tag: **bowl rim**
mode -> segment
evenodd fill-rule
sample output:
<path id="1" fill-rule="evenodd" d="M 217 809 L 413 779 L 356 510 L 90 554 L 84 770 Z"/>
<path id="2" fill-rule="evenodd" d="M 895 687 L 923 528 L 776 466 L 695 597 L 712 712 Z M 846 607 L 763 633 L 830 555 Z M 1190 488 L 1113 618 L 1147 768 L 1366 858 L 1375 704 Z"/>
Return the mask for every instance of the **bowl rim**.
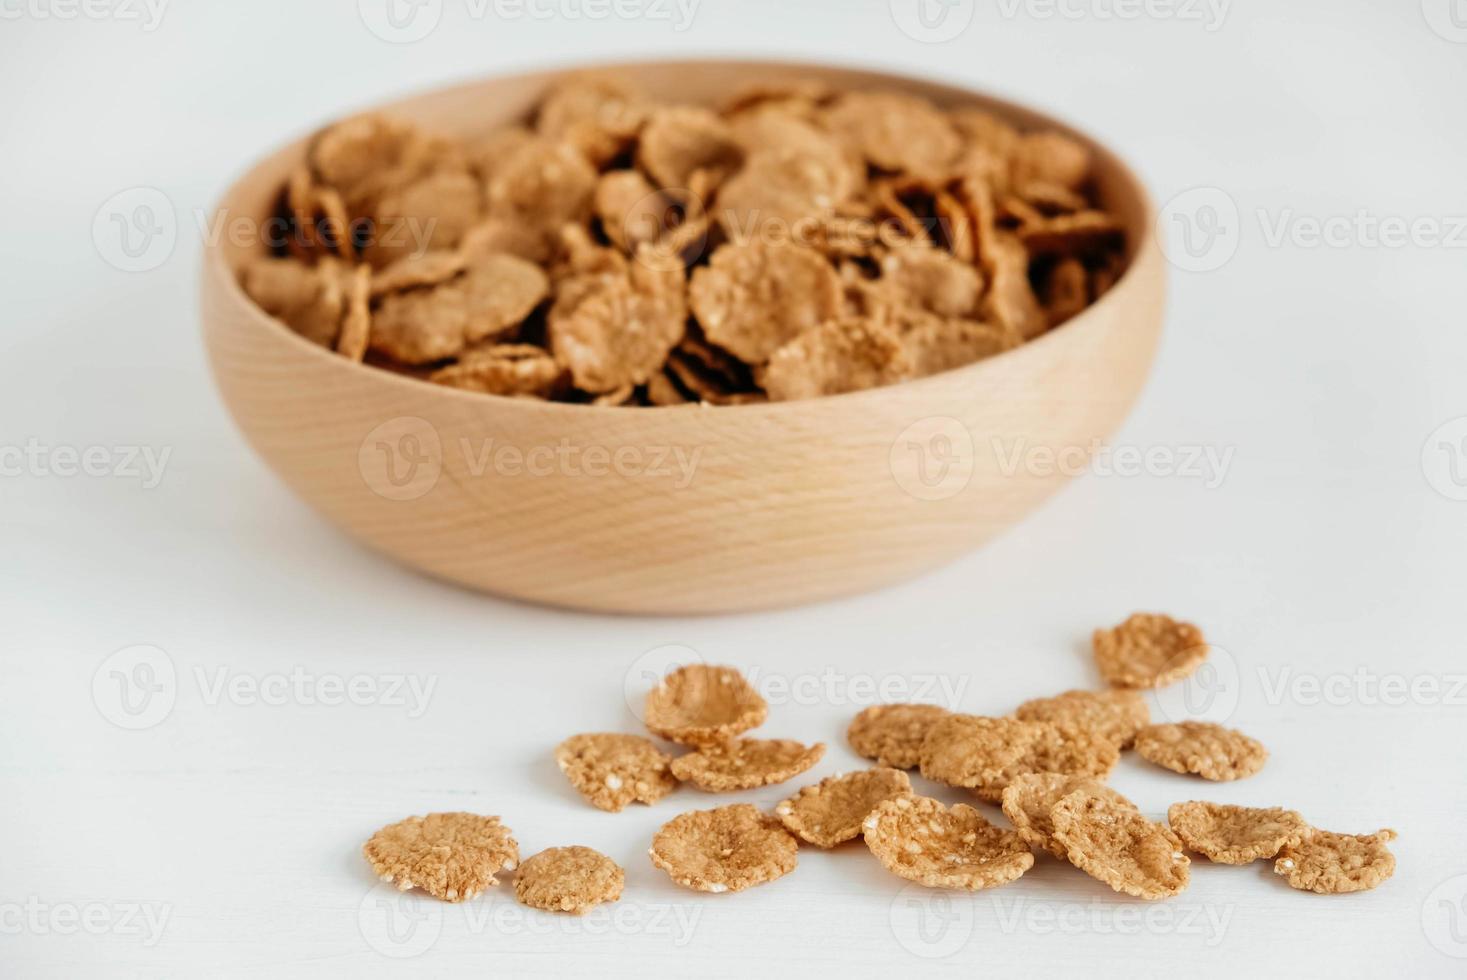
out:
<path id="1" fill-rule="evenodd" d="M 702 402 L 663 406 L 600 405 L 526 398 L 454 388 L 351 360 L 306 339 L 266 312 L 248 296 L 228 262 L 222 236 L 203 243 L 203 279 L 221 282 L 229 301 L 246 309 L 257 325 L 283 336 L 307 357 L 316 358 L 329 369 L 360 374 L 365 380 L 406 387 L 404 393 L 463 401 L 466 405 L 578 416 L 624 409 L 617 418 L 639 418 L 648 412 L 717 412 L 724 417 L 738 411 L 744 418 L 796 414 L 813 403 L 854 405 L 954 383 L 966 375 L 974 381 L 973 390 L 983 389 L 979 379 L 1027 355 L 1063 342 L 1063 334 L 1125 298 L 1136 284 L 1138 266 L 1155 259 L 1157 244 L 1155 203 L 1144 182 L 1126 158 L 1082 128 L 1043 108 L 946 76 L 856 60 L 767 58 L 754 56 L 712 54 L 707 56 L 657 56 L 557 61 L 504 72 L 468 75 L 417 87 L 384 100 L 357 104 L 319 124 L 295 132 L 255 157 L 231 179 L 209 213 L 219 216 L 260 168 L 305 142 L 325 125 L 368 112 L 390 112 L 396 107 L 448 92 L 501 82 L 640 67 L 675 68 L 740 67 L 795 74 L 802 70 L 845 72 L 939 87 L 978 98 L 1003 114 L 1029 116 L 1079 139 L 1101 157 L 1139 205 L 1139 239 L 1128 244 L 1129 260 L 1113 287 L 1077 315 L 1010 350 L 936 374 L 877 387 L 807 399 L 718 405 Z"/>

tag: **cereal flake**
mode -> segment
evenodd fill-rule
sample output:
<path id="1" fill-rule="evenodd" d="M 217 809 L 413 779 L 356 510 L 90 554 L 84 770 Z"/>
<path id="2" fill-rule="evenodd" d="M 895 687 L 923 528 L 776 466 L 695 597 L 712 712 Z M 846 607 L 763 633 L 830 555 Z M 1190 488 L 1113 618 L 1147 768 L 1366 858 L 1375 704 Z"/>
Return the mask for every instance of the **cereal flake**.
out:
<path id="1" fill-rule="evenodd" d="M 877 768 L 827 777 L 816 785 L 804 787 L 794 796 L 777 804 L 775 813 L 789 831 L 804 840 L 823 848 L 830 848 L 861 835 L 863 822 L 875 807 L 886 800 L 911 795 L 911 783 L 906 773 L 893 768 Z"/>
<path id="2" fill-rule="evenodd" d="M 1206 855 L 1211 862 L 1234 865 L 1247 864 L 1259 859 L 1275 857 L 1285 846 L 1297 845 L 1310 830 L 1298 811 L 1276 808 L 1256 808 L 1199 801 L 1174 803 L 1168 810 L 1168 822 L 1172 830 L 1190 850 Z"/>
<path id="3" fill-rule="evenodd" d="M 411 817 L 378 830 L 362 848 L 365 856 L 381 879 L 404 891 L 416 887 L 446 901 L 459 902 L 479 896 L 485 888 L 497 884 L 496 873 L 514 868 L 520 855 L 514 838 L 498 817 L 451 811 Z"/>
<path id="4" fill-rule="evenodd" d="M 713 809 L 687 812 L 674 818 L 660 828 L 654 837 L 649 852 L 653 865 L 665 871 L 678 885 L 695 890 L 716 893 L 735 892 L 779 878 L 793 870 L 797 862 L 797 842 L 776 820 L 748 804 L 738 804 Z"/>
<path id="5" fill-rule="evenodd" d="M 1233 729 L 1209 722 L 1188 721 L 1179 723 L 1151 725 L 1136 734 L 1135 751 L 1149 761 L 1178 773 L 1195 774 L 1212 781 L 1229 781 L 1250 776 L 1260 771 L 1268 757 L 1267 749 L 1259 742 Z"/>
<path id="6" fill-rule="evenodd" d="M 525 860 L 515 873 L 514 887 L 517 900 L 532 908 L 580 915 L 601 903 L 618 901 L 622 893 L 625 876 L 623 869 L 602 853 L 584 846 L 547 848 Z"/>
<path id="7" fill-rule="evenodd" d="M 879 803 L 862 824 L 864 840 L 871 851 L 891 873 L 926 886 L 975 891 L 1012 882 L 1033 866 L 1034 856 L 1019 835 L 991 824 L 976 809 L 960 803 L 948 808 L 938 800 L 922 797 L 899 797 Z"/>

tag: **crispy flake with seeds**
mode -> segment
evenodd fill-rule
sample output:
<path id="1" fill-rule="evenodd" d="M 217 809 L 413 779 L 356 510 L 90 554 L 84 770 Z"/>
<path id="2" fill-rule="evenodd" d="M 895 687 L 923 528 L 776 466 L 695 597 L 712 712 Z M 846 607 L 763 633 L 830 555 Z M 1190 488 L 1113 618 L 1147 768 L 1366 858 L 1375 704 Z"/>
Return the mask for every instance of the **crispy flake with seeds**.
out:
<path id="1" fill-rule="evenodd" d="M 1275 857 L 1284 846 L 1297 845 L 1310 830 L 1299 812 L 1278 808 L 1257 808 L 1197 801 L 1174 803 L 1168 810 L 1168 822 L 1172 830 L 1190 850 L 1206 855 L 1211 862 L 1234 865 L 1247 864 L 1259 859 Z"/>
<path id="2" fill-rule="evenodd" d="M 807 842 L 823 848 L 830 848 L 861 835 L 863 822 L 874 808 L 884 801 L 912 795 L 910 780 L 905 772 L 890 768 L 878 768 L 828 777 L 815 785 L 804 787 L 794 796 L 779 803 L 774 812 L 789 831 Z"/>
<path id="3" fill-rule="evenodd" d="M 619 812 L 632 802 L 652 804 L 677 788 L 678 782 L 670 770 L 671 758 L 645 737 L 627 734 L 596 733 L 575 735 L 561 743 L 555 750 L 556 763 L 572 784 L 588 802 L 602 810 Z"/>
<path id="4" fill-rule="evenodd" d="M 763 723 L 767 716 L 768 706 L 764 699 L 737 670 L 731 667 L 700 664 L 689 664 L 669 673 L 648 695 L 643 714 L 644 723 L 655 734 L 675 742 L 691 745 L 711 745 L 725 741 Z"/>
<path id="5" fill-rule="evenodd" d="M 868 847 L 885 868 L 901 877 L 931 887 L 976 891 L 1012 882 L 1033 866 L 1034 856 L 1018 834 L 990 824 L 978 811 L 961 803 L 948 808 L 938 800 L 922 797 L 899 797 L 880 803 L 863 822 L 863 836 Z"/>
<path id="6" fill-rule="evenodd" d="M 1001 804 L 1004 813 L 1014 825 L 1016 832 L 1030 845 L 1044 848 L 1063 861 L 1067 859 L 1068 849 L 1054 838 L 1054 825 L 1051 813 L 1055 804 L 1071 793 L 1081 791 L 1119 805 L 1134 806 L 1122 794 L 1091 778 L 1053 773 L 1029 773 L 1017 777 L 1002 791 Z"/>
<path id="7" fill-rule="evenodd" d="M 847 730 L 847 740 L 857 753 L 884 766 L 910 770 L 919 766 L 922 743 L 931 727 L 951 713 L 939 706 L 923 704 L 887 704 L 868 707 L 858 714 Z"/>
<path id="8" fill-rule="evenodd" d="M 840 307 L 841 291 L 838 275 L 828 261 L 816 251 L 794 244 L 773 245 L 755 241 L 719 248 L 708 266 L 696 269 L 689 285 L 690 308 L 708 339 L 749 364 L 762 364 L 781 346 L 836 315 Z"/>
<path id="9" fill-rule="evenodd" d="M 1397 837 L 1395 830 L 1385 829 L 1370 835 L 1349 835 L 1313 830 L 1299 843 L 1284 845 L 1275 862 L 1274 871 L 1285 878 L 1292 888 L 1321 894 L 1342 894 L 1372 889 L 1391 877 L 1397 861 L 1386 845 Z"/>
<path id="10" fill-rule="evenodd" d="M 735 892 L 779 878 L 793 870 L 797 863 L 797 842 L 777 821 L 748 804 L 739 804 L 707 810 L 687 812 L 674 818 L 660 828 L 653 839 L 649 854 L 654 865 L 666 872 L 675 883 L 690 889 L 712 893 Z"/>
<path id="11" fill-rule="evenodd" d="M 1119 892 L 1146 900 L 1167 899 L 1183 892 L 1189 881 L 1191 867 L 1180 840 L 1167 828 L 1149 820 L 1129 804 L 1104 798 L 1081 789 L 1071 793 L 1056 802 L 1050 811 L 1054 840 L 1065 848 L 1070 863 Z"/>
<path id="12" fill-rule="evenodd" d="M 670 771 L 677 778 L 707 792 L 726 792 L 753 788 L 783 782 L 811 768 L 823 757 L 825 746 L 821 743 L 810 746 L 791 740 L 733 739 L 704 747 L 673 760 Z"/>
<path id="13" fill-rule="evenodd" d="M 580 915 L 601 903 L 618 901 L 622 893 L 625 876 L 624 870 L 604 854 L 584 846 L 549 848 L 525 860 L 515 873 L 514 887 L 517 900 L 532 908 Z"/>
<path id="14" fill-rule="evenodd" d="M 1060 728 L 1092 733 L 1114 743 L 1120 749 L 1129 748 L 1133 743 L 1137 732 L 1150 724 L 1150 711 L 1142 694 L 1128 690 L 1093 691 L 1071 690 L 1055 696 L 1026 701 L 1015 710 L 1015 717 L 1022 720 L 1050 722 Z"/>
<path id="15" fill-rule="evenodd" d="M 1137 733 L 1134 748 L 1140 756 L 1158 765 L 1179 773 L 1194 774 L 1213 781 L 1229 781 L 1250 776 L 1261 770 L 1268 757 L 1267 749 L 1259 742 L 1236 730 L 1212 723 L 1189 721 L 1180 723 L 1151 725 Z"/>
<path id="16" fill-rule="evenodd" d="M 363 847 L 363 853 L 381 879 L 405 891 L 416 886 L 438 898 L 457 903 L 477 896 L 486 888 L 497 883 L 496 873 L 516 867 L 519 854 L 514 838 L 498 817 L 451 811 L 411 817 L 378 830 Z"/>
<path id="17" fill-rule="evenodd" d="M 1161 614 L 1135 613 L 1116 628 L 1096 630 L 1093 635 L 1093 647 L 1096 664 L 1105 681 L 1115 687 L 1139 689 L 1163 687 L 1187 677 L 1206 659 L 1208 648 L 1200 628 Z"/>

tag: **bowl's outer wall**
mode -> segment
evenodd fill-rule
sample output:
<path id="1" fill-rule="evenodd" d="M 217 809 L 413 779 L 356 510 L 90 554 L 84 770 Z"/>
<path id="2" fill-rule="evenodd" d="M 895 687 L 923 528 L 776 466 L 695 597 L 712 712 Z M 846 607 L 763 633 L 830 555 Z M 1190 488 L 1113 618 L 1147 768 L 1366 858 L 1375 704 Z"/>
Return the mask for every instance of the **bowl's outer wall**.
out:
<path id="1" fill-rule="evenodd" d="M 257 246 L 222 235 L 206 251 L 202 286 L 203 322 L 210 359 L 222 396 L 249 442 L 290 487 L 325 516 L 376 549 L 419 569 L 475 588 L 535 601 L 605 611 L 671 613 L 735 611 L 793 604 L 880 587 L 946 562 L 997 535 L 1053 493 L 1074 470 L 1075 450 L 1088 451 L 1120 424 L 1147 377 L 1162 322 L 1164 273 L 1146 193 L 1120 160 L 1096 145 L 1098 182 L 1105 203 L 1129 223 L 1131 268 L 1107 296 L 1074 320 L 1018 350 L 943 375 L 871 391 L 804 402 L 722 408 L 607 409 L 485 396 L 434 386 L 346 361 L 298 337 L 253 305 L 238 287 L 234 270 Z M 799 64 L 707 61 L 616 66 L 662 98 L 714 102 L 742 80 L 792 71 L 824 77 L 838 85 L 899 87 L 947 103 L 981 104 L 1030 125 L 1060 125 L 1046 117 L 962 90 L 899 76 Z M 429 127 L 470 135 L 524 114 L 557 72 L 471 83 L 388 107 Z M 222 200 L 218 217 L 261 220 L 270 213 L 288 168 L 305 153 L 302 140 L 253 168 Z M 619 466 L 598 465 L 598 447 L 622 453 Z M 407 485 L 394 487 L 383 467 L 390 461 Z M 1036 454 L 1068 450 L 1066 467 Z"/>

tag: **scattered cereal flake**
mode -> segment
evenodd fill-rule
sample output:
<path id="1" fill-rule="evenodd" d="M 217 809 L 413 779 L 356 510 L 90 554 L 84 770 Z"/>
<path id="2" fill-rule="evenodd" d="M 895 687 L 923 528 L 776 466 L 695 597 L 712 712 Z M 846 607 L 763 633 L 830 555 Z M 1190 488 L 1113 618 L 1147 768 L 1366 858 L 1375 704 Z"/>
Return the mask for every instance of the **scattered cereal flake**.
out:
<path id="1" fill-rule="evenodd" d="M 911 783 L 906 773 L 893 768 L 877 768 L 829 777 L 815 785 L 804 787 L 794 796 L 776 805 L 775 812 L 786 828 L 802 839 L 823 848 L 830 848 L 861 835 L 863 823 L 875 807 L 886 800 L 911 795 Z"/>
<path id="2" fill-rule="evenodd" d="M 584 846 L 547 848 L 525 860 L 515 873 L 514 884 L 516 897 L 521 903 L 534 908 L 580 915 L 601 903 L 617 901 L 621 897 L 625 876 L 623 869 L 602 853 Z"/>
<path id="3" fill-rule="evenodd" d="M 1007 768 L 1023 759 L 1031 746 L 1048 734 L 1052 726 L 1037 722 L 949 713 L 933 722 L 928 728 L 920 748 L 919 763 L 922 775 L 932 780 L 954 786 L 974 787 L 1000 779 Z"/>
<path id="4" fill-rule="evenodd" d="M 455 363 L 434 371 L 428 378 L 432 382 L 471 391 L 509 396 L 522 395 L 549 397 L 565 374 L 562 366 L 543 348 L 527 344 L 491 344 L 467 349 Z"/>
<path id="5" fill-rule="evenodd" d="M 703 746 L 696 751 L 675 759 L 671 762 L 671 772 L 675 777 L 707 792 L 726 792 L 753 788 L 783 782 L 811 768 L 823 757 L 825 746 L 821 743 L 810 746 L 790 740 L 731 739 L 724 742 Z"/>
<path id="6" fill-rule="evenodd" d="M 387 826 L 376 832 L 363 847 L 363 852 L 377 874 L 386 882 L 394 883 L 401 891 L 417 887 L 440 899 L 456 903 L 478 896 L 485 888 L 497 884 L 496 873 L 514 868 L 519 856 L 517 844 L 499 817 L 457 812 L 417 815 Z"/>
<path id="7" fill-rule="evenodd" d="M 1168 822 L 1172 830 L 1190 850 L 1206 855 L 1212 862 L 1233 865 L 1247 864 L 1262 858 L 1273 858 L 1285 847 L 1297 845 L 1310 830 L 1299 812 L 1278 808 L 1256 808 L 1199 801 L 1174 803 L 1168 810 Z"/>
<path id="8" fill-rule="evenodd" d="M 1188 721 L 1179 723 L 1152 725 L 1138 732 L 1135 739 L 1135 748 L 1138 754 L 1149 761 L 1176 772 L 1194 774 L 1213 781 L 1229 781 L 1253 775 L 1263 767 L 1268 755 L 1266 748 L 1259 742 L 1237 731 L 1209 722 Z"/>
<path id="9" fill-rule="evenodd" d="M 1394 830 L 1384 829 L 1370 835 L 1347 835 L 1312 829 L 1301 842 L 1286 844 L 1279 853 L 1274 869 L 1276 873 L 1284 876 L 1291 887 L 1321 894 L 1339 894 L 1370 890 L 1390 878 L 1395 870 L 1395 858 L 1386 845 L 1398 836 Z"/>
<path id="10" fill-rule="evenodd" d="M 868 389 L 908 378 L 913 374 L 913 366 L 898 336 L 881 324 L 867 318 L 840 316 L 803 333 L 775 351 L 760 374 L 762 384 L 772 401 L 794 400 Z"/>
<path id="11" fill-rule="evenodd" d="M 1137 613 L 1115 628 L 1096 630 L 1093 636 L 1094 655 L 1102 677 L 1112 686 L 1137 689 L 1162 687 L 1188 677 L 1206 658 L 1208 649 L 1202 633 L 1196 626 L 1159 614 Z"/>
<path id="12" fill-rule="evenodd" d="M 1065 848 L 1070 863 L 1116 890 L 1148 901 L 1179 895 L 1188 885 L 1190 861 L 1183 852 L 1182 842 L 1167 828 L 1146 818 L 1129 803 L 1112 800 L 1081 789 L 1064 796 L 1052 807 L 1053 839 Z"/>
<path id="13" fill-rule="evenodd" d="M 847 730 L 848 742 L 857 753 L 886 767 L 909 769 L 918 767 L 922 742 L 932 725 L 950 713 L 940 706 L 921 704 L 887 704 L 868 707 L 857 715 Z"/>
<path id="14" fill-rule="evenodd" d="M 898 876 L 927 886 L 975 891 L 1012 882 L 1033 866 L 1034 857 L 1020 835 L 989 823 L 978 811 L 961 803 L 948 808 L 936 800 L 923 797 L 900 797 L 879 803 L 863 823 L 864 841 L 883 866 Z"/>
<path id="15" fill-rule="evenodd" d="M 709 265 L 695 270 L 689 288 L 689 306 L 708 339 L 750 364 L 761 364 L 785 344 L 836 315 L 841 301 L 840 281 L 834 269 L 821 253 L 795 244 L 768 244 L 757 240 L 723 245 L 713 255 Z"/>
<path id="16" fill-rule="evenodd" d="M 575 735 L 561 743 L 555 750 L 556 763 L 575 788 L 593 805 L 603 810 L 617 813 L 633 802 L 652 804 L 674 790 L 678 784 L 669 767 L 672 759 L 647 738 L 628 734 L 598 733 Z"/>
<path id="17" fill-rule="evenodd" d="M 1049 722 L 1062 729 L 1076 729 L 1092 733 L 1113 742 L 1119 749 L 1130 748 L 1138 731 L 1150 724 L 1150 712 L 1145 700 L 1138 692 L 1127 690 L 1090 691 L 1071 690 L 1049 698 L 1034 699 L 1021 704 L 1014 713 L 1020 720 Z"/>
<path id="18" fill-rule="evenodd" d="M 668 353 L 684 335 L 687 317 L 681 265 L 670 271 L 648 263 L 645 245 L 626 274 L 607 273 L 578 276 L 562 282 L 548 317 L 548 333 L 551 349 L 569 369 L 577 387 L 592 393 L 604 393 L 629 385 L 640 385 L 663 366 Z"/>
<path id="19" fill-rule="evenodd" d="M 717 744 L 763 723 L 767 716 L 768 705 L 741 673 L 731 667 L 690 663 L 669 673 L 649 692 L 644 711 L 644 722 L 653 733 L 675 742 L 693 745 Z"/>
<path id="20" fill-rule="evenodd" d="M 603 73 L 583 72 L 571 76 L 556 84 L 547 94 L 539 109 L 535 125 L 541 134 L 573 144 L 595 166 L 602 167 L 630 147 L 647 116 L 647 101 L 644 95 L 624 79 Z"/>
<path id="21" fill-rule="evenodd" d="M 1083 311 L 1089 305 L 1089 275 L 1083 263 L 1072 257 L 1067 257 L 1056 263 L 1049 273 L 1044 284 L 1042 302 L 1050 327 L 1057 326 Z"/>
<path id="22" fill-rule="evenodd" d="M 483 206 L 482 191 L 478 180 L 466 172 L 447 171 L 432 174 L 412 183 L 385 193 L 377 206 L 372 227 L 371 242 L 364 255 L 376 267 L 384 267 L 405 256 L 457 246 L 466 232 L 480 220 Z"/>
<path id="23" fill-rule="evenodd" d="M 983 278 L 976 268 L 955 258 L 944 250 L 928 245 L 912 245 L 892 249 L 880 259 L 881 282 L 896 291 L 903 301 L 941 316 L 954 318 L 968 316 L 976 310 L 983 288 Z"/>
<path id="24" fill-rule="evenodd" d="M 743 151 L 728 123 L 708 109 L 694 106 L 676 106 L 656 109 L 642 131 L 636 161 L 660 187 L 686 188 L 696 171 L 704 171 L 711 186 L 716 186 L 742 165 Z"/>
<path id="25" fill-rule="evenodd" d="M 858 148 L 872 165 L 884 171 L 919 173 L 939 171 L 959 152 L 961 141 L 947 117 L 924 99 L 895 92 L 855 92 L 841 95 L 824 114 L 826 124 Z"/>
<path id="26" fill-rule="evenodd" d="M 1054 824 L 1050 813 L 1054 805 L 1069 794 L 1083 790 L 1091 795 L 1118 804 L 1133 806 L 1123 795 L 1092 778 L 1054 773 L 1031 773 L 1018 776 L 1001 792 L 1001 804 L 1003 811 L 1023 839 L 1031 845 L 1045 848 L 1062 860 L 1067 859 L 1067 848 L 1053 838 Z"/>
<path id="27" fill-rule="evenodd" d="M 371 326 L 370 299 L 372 280 L 371 267 L 363 263 L 346 275 L 345 288 L 345 309 L 335 346 L 336 352 L 351 360 L 359 362 L 363 360 L 369 345 Z"/>
<path id="28" fill-rule="evenodd" d="M 797 842 L 775 818 L 764 814 L 748 803 L 681 814 L 663 825 L 654 836 L 649 853 L 654 865 L 663 870 L 678 884 L 694 890 L 716 893 L 735 892 L 779 878 L 793 870 L 797 863 Z"/>
<path id="29" fill-rule="evenodd" d="M 1112 771 L 1119 759 L 1119 751 L 1113 743 L 1098 735 L 1075 729 L 1061 729 L 1057 726 L 1040 723 L 1046 726 L 1042 736 L 1029 744 L 1019 760 L 1003 768 L 997 776 L 986 780 L 974 788 L 975 795 L 989 803 L 1000 804 L 1004 790 L 1020 775 L 1035 773 L 1054 773 L 1103 779 Z"/>
<path id="30" fill-rule="evenodd" d="M 438 250 L 405 256 L 373 274 L 371 281 L 371 296 L 375 298 L 410 289 L 437 286 L 455 277 L 465 270 L 468 264 L 464 255 L 456 251 Z"/>
<path id="31" fill-rule="evenodd" d="M 548 293 L 548 280 L 543 271 L 532 263 L 508 254 L 491 254 L 478 257 L 461 275 L 434 288 L 411 290 L 386 296 L 373 318 L 371 348 L 406 364 L 424 364 L 456 356 L 468 345 L 512 332 Z"/>
<path id="32" fill-rule="evenodd" d="M 1007 326 L 1027 341 L 1040 335 L 1048 328 L 1049 320 L 1033 290 L 1029 277 L 1029 256 L 1021 241 L 1010 232 L 995 232 L 986 249 L 991 253 L 990 284 L 981 309 L 983 317 Z"/>
<path id="33" fill-rule="evenodd" d="M 326 347 L 333 347 L 340 329 L 345 301 L 333 259 L 313 267 L 295 259 L 277 259 L 260 257 L 243 269 L 242 284 L 247 294 L 267 313 L 281 320 L 306 339 Z"/>

